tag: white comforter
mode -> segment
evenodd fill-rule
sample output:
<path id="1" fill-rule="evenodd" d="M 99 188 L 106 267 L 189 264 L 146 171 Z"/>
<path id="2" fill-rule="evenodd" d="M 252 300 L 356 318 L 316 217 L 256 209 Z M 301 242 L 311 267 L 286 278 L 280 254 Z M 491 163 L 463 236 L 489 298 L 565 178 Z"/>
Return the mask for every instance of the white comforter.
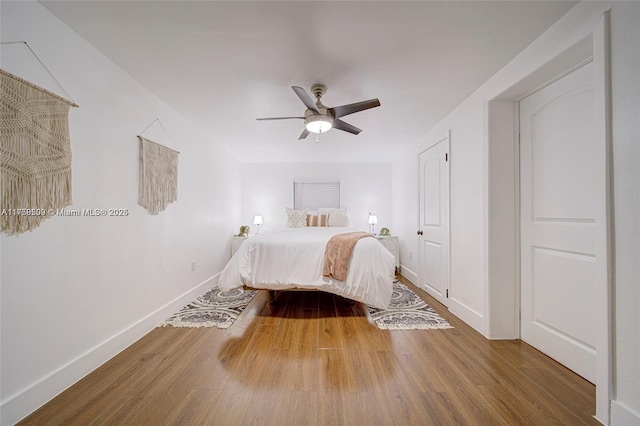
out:
<path id="1" fill-rule="evenodd" d="M 288 228 L 280 230 L 264 232 L 246 239 L 222 271 L 218 284 L 221 289 L 230 290 L 244 285 L 260 289 L 283 290 L 296 288 L 321 290 L 335 294 L 379 308 L 386 309 L 390 301 L 394 277 L 395 260 L 392 254 L 374 238 L 364 238 L 358 241 L 354 249 L 348 272 L 346 281 L 341 281 L 322 275 L 324 253 L 327 242 L 332 235 L 354 231 L 350 228 L 326 227 L 307 227 L 305 228 Z"/>

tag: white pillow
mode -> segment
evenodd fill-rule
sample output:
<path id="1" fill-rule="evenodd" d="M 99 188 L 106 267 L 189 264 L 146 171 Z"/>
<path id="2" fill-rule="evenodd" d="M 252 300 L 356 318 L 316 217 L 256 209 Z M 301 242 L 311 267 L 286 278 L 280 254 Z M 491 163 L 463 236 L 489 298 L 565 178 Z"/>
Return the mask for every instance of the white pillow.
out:
<path id="1" fill-rule="evenodd" d="M 306 210 L 297 210 L 286 208 L 287 220 L 287 224 L 286 226 L 291 228 L 306 227 Z"/>
<path id="2" fill-rule="evenodd" d="M 328 227 L 352 227 L 350 218 L 347 214 L 341 211 L 337 211 L 329 214 L 328 223 Z"/>
<path id="3" fill-rule="evenodd" d="M 318 214 L 328 214 L 329 216 L 328 226 L 337 226 L 354 227 L 352 222 L 350 213 L 350 209 L 346 207 L 340 208 L 318 208 Z M 333 225 L 331 222 L 331 213 L 341 213 L 347 216 L 348 222 L 346 225 Z M 340 218 L 334 220 L 341 221 L 338 223 L 343 223 Z"/>
<path id="4" fill-rule="evenodd" d="M 317 213 L 320 214 L 328 214 L 332 212 L 338 211 L 341 209 L 337 208 L 318 208 Z"/>

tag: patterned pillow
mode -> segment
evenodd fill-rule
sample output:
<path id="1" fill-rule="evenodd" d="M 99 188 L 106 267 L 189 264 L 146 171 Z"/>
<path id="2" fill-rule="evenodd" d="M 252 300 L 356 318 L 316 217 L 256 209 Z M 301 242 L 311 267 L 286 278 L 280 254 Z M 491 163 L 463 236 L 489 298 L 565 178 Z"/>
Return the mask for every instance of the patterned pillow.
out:
<path id="1" fill-rule="evenodd" d="M 322 214 L 323 215 L 317 214 L 307 214 L 306 217 L 306 225 L 309 227 L 324 227 L 328 226 L 327 221 L 328 215 Z"/>
<path id="2" fill-rule="evenodd" d="M 306 210 L 297 210 L 286 208 L 287 220 L 287 227 L 293 228 L 302 227 L 306 227 Z"/>

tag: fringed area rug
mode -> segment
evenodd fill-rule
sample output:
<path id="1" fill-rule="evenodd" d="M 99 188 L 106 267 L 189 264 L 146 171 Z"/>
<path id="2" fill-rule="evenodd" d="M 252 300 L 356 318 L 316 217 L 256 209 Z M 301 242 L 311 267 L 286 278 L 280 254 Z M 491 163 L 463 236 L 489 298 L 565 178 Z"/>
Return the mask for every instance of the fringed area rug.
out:
<path id="1" fill-rule="evenodd" d="M 192 328 L 203 327 L 229 328 L 240 314 L 253 299 L 257 292 L 252 290 L 248 291 L 241 288 L 225 292 L 222 292 L 219 288 L 214 288 L 187 305 L 178 312 L 162 323 L 159 327 L 165 327 L 169 326 L 178 327 L 188 327 Z"/>
<path id="2" fill-rule="evenodd" d="M 380 329 L 393 330 L 438 329 L 446 329 L 453 328 L 446 320 L 439 315 L 408 287 L 396 280 L 393 285 L 393 291 L 390 304 L 388 309 L 384 310 L 367 306 L 371 318 Z"/>

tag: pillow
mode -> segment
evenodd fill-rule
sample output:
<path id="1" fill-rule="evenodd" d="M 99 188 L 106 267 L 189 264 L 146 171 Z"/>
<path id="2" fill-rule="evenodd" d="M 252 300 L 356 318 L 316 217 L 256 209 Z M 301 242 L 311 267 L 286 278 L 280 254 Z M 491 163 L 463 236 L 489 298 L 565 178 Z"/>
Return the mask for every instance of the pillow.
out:
<path id="1" fill-rule="evenodd" d="M 349 208 L 344 207 L 340 208 L 318 208 L 318 214 L 327 214 L 329 217 L 328 226 L 337 226 L 354 227 L 352 222 Z M 331 224 L 331 218 L 330 216 L 334 213 L 341 213 L 347 216 L 349 222 L 345 225 L 341 225 Z M 334 220 L 340 221 L 340 218 L 334 218 Z M 341 223 L 343 222 L 338 222 Z"/>
<path id="2" fill-rule="evenodd" d="M 329 225 L 327 225 L 328 219 L 328 215 L 324 214 L 318 214 L 314 212 L 314 213 L 311 214 L 307 213 L 306 218 L 306 226 L 309 227 L 325 227 Z"/>
<path id="3" fill-rule="evenodd" d="M 348 215 L 341 211 L 337 211 L 329 214 L 328 225 L 330 227 L 351 227 L 351 221 Z"/>
<path id="4" fill-rule="evenodd" d="M 293 228 L 302 227 L 306 227 L 306 210 L 297 210 L 286 208 L 287 220 L 287 227 Z"/>
<path id="5" fill-rule="evenodd" d="M 318 208 L 317 214 L 327 214 L 341 210 L 342 209 L 336 208 Z"/>

